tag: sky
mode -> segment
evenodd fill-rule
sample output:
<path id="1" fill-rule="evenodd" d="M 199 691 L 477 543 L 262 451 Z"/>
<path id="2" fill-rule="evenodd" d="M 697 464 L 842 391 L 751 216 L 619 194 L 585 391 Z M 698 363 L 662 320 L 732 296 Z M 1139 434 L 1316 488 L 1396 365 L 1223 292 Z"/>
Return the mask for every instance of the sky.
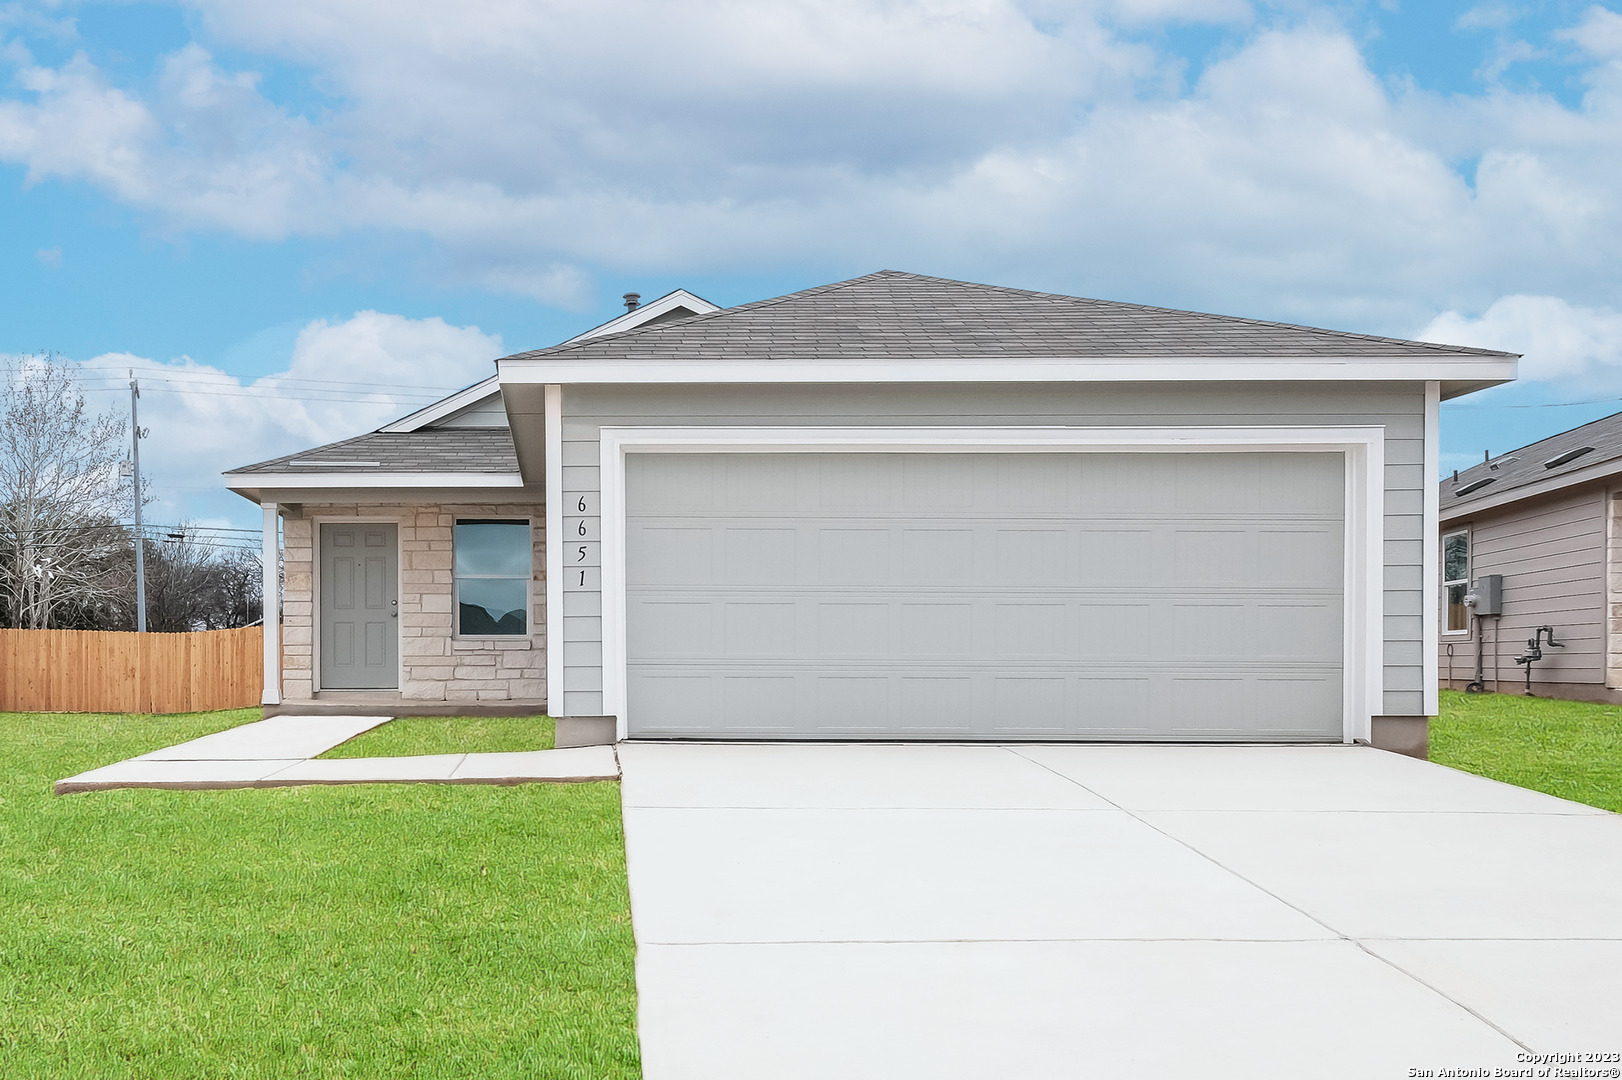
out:
<path id="1" fill-rule="evenodd" d="M 361 433 L 492 373 L 496 356 L 561 341 L 616 314 L 626 290 L 651 298 L 681 286 L 725 307 L 882 269 L 1523 352 L 1521 381 L 1443 405 L 1444 472 L 1622 409 L 1622 13 L 1591 3 L 1256 2 L 1252 0 L 688 0 L 457 0 L 195 0 L 185 3 L 0 2 L 0 354 L 48 353 L 78 364 L 93 405 L 127 409 L 127 371 L 141 378 L 142 465 L 157 499 L 148 520 L 257 528 L 257 508 L 222 489 L 220 470 Z"/>

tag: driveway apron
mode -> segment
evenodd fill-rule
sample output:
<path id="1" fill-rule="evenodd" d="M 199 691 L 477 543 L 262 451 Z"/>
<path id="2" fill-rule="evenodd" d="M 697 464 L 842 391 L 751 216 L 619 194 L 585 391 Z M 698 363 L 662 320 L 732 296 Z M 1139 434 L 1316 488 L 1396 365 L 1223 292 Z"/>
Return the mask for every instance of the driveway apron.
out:
<path id="1" fill-rule="evenodd" d="M 1366 747 L 628 744 L 621 745 L 627 853 L 638 958 L 639 1026 L 646 1080 L 829 1077 L 1406 1077 L 1411 1069 L 1513 1068 L 1530 1053 L 1622 1050 L 1622 817 Z"/>

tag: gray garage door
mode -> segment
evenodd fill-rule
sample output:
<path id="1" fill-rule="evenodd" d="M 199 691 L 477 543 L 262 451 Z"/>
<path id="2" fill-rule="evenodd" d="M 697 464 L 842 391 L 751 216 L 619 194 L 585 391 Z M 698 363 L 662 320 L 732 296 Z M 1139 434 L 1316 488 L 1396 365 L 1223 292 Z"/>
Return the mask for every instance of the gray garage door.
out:
<path id="1" fill-rule="evenodd" d="M 627 461 L 627 600 L 628 720 L 633 737 L 1226 740 L 1339 739 L 1342 729 L 1343 458 L 1330 453 L 749 454 L 629 454 Z"/>

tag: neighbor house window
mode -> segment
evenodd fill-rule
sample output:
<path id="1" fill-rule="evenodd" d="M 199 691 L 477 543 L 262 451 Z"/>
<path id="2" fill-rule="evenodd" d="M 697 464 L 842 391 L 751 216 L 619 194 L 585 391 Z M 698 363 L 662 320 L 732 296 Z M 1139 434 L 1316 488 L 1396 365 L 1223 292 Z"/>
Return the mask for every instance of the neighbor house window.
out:
<path id="1" fill-rule="evenodd" d="M 1444 535 L 1443 540 L 1443 587 L 1446 618 L 1444 633 L 1464 633 L 1469 631 L 1469 610 L 1463 602 L 1469 586 L 1470 567 L 1469 533 L 1465 530 Z"/>
<path id="2" fill-rule="evenodd" d="M 532 555 L 530 524 L 526 521 L 475 519 L 456 520 L 453 533 L 456 634 L 464 636 L 512 636 L 528 634 L 528 610 Z"/>

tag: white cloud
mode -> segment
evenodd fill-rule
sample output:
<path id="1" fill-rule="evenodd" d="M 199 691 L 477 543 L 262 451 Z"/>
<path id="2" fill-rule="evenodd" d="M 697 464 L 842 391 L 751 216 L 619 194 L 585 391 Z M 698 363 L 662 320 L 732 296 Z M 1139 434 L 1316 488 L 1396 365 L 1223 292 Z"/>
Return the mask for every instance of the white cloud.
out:
<path id="1" fill-rule="evenodd" d="M 1584 308 L 1550 296 L 1511 295 L 1499 298 L 1478 317 L 1468 317 L 1451 310 L 1436 317 L 1416 335 L 1417 339 L 1521 353 L 1520 379 L 1533 381 L 1564 383 L 1587 389 L 1622 390 L 1622 313 L 1608 308 Z"/>
<path id="2" fill-rule="evenodd" d="M 59 245 L 48 248 L 40 249 L 35 252 L 35 258 L 42 265 L 50 269 L 59 269 L 63 263 L 63 254 Z"/>
<path id="3" fill-rule="evenodd" d="M 1565 295 L 1574 303 L 1600 304 L 1615 280 L 1609 253 L 1622 245 L 1622 17 L 1595 7 L 1564 35 L 1589 93 L 1576 109 L 1532 90 L 1438 97 L 1376 78 L 1355 39 L 1322 12 L 1277 16 L 1186 88 L 1181 61 L 1121 34 L 1132 19 L 1214 21 L 1256 18 L 1239 0 L 1113 0 L 1087 6 L 1040 0 L 821 0 L 507 4 L 447 6 L 431 0 L 193 0 L 208 45 L 299 69 L 326 99 L 303 116 L 270 100 L 257 75 L 221 64 L 199 43 L 166 57 L 148 93 L 117 85 L 81 56 L 53 69 L 30 61 L 19 70 L 22 90 L 0 101 L 0 159 L 26 164 L 31 179 L 82 178 L 147 211 L 165 229 L 216 228 L 254 237 L 370 231 L 420 234 L 434 241 L 433 273 L 566 307 L 585 304 L 595 270 L 724 273 L 813 264 L 852 270 L 896 266 L 1394 332 L 1439 309 L 1475 310 L 1507 292 Z M 1508 10 L 1482 6 L 1472 21 L 1498 26 Z"/>
<path id="4" fill-rule="evenodd" d="M 219 492 L 219 472 L 366 432 L 493 373 L 493 361 L 504 353 L 502 339 L 473 327 L 452 326 L 437 318 L 416 319 L 364 310 L 343 321 L 314 320 L 299 335 L 286 370 L 248 381 L 185 357 L 163 362 L 123 353 L 102 354 L 82 364 L 88 382 L 117 385 L 132 368 L 141 383 L 140 420 L 152 433 L 142 445 L 142 465 L 161 501 L 153 519 L 173 521 L 189 514 L 199 492 Z"/>

